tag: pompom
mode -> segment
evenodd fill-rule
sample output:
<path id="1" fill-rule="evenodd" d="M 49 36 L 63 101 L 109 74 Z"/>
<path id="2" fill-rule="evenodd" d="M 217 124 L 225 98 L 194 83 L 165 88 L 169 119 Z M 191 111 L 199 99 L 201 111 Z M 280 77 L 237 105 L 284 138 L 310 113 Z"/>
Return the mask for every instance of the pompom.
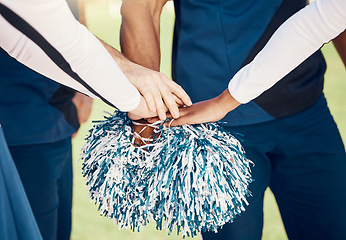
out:
<path id="1" fill-rule="evenodd" d="M 245 210 L 244 206 L 248 204 L 246 198 L 250 193 L 247 187 L 251 181 L 250 164 L 239 141 L 216 123 L 210 123 L 164 128 L 162 122 L 150 126 L 155 128 L 155 138 L 147 139 L 147 144 L 142 146 L 135 146 L 133 124 L 126 113 L 117 112 L 96 124 L 92 129 L 82 150 L 83 172 L 91 197 L 99 206 L 100 214 L 114 219 L 121 229 L 129 228 L 138 230 L 150 220 L 155 220 L 157 229 L 164 227 L 170 233 L 176 229 L 178 234 L 190 236 L 195 236 L 201 231 L 215 231 L 226 223 L 233 220 L 236 216 Z"/>

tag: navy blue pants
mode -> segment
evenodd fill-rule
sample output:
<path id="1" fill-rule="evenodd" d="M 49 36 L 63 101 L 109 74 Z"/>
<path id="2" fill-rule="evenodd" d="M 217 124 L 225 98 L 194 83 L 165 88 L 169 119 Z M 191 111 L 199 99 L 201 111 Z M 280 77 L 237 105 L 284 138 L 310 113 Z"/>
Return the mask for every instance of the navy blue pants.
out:
<path id="1" fill-rule="evenodd" d="M 243 145 L 249 159 L 256 163 L 252 170 L 252 174 L 255 181 L 249 185 L 253 195 L 249 199 L 249 205 L 244 213 L 236 218 L 233 223 L 226 224 L 217 234 L 210 232 L 202 234 L 204 240 L 257 240 L 261 239 L 263 223 L 263 199 L 266 188 L 270 187 L 276 199 L 288 237 L 294 240 L 337 240 L 346 239 L 346 158 L 344 146 L 336 125 L 325 103 L 323 108 L 314 106 L 300 113 L 293 116 L 269 122 L 247 126 L 234 127 L 230 129 L 243 135 Z"/>
<path id="2" fill-rule="evenodd" d="M 19 173 L 21 179 L 30 204 L 41 233 L 44 240 L 54 240 L 58 239 L 65 240 L 70 239 L 71 225 L 72 191 L 72 156 L 71 137 L 57 142 L 17 146 L 13 146 L 9 147 L 11 153 Z"/>

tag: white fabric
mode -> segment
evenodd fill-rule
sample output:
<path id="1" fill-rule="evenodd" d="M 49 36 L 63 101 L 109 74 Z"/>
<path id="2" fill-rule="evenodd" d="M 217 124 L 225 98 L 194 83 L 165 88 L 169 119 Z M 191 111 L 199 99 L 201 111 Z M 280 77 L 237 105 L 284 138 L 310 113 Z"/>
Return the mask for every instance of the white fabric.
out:
<path id="1" fill-rule="evenodd" d="M 10 9 L 27 22 L 47 40 L 65 59 L 70 65 L 74 72 L 101 96 L 118 108 L 123 111 L 129 111 L 134 109 L 139 105 L 140 99 L 140 95 L 137 89 L 129 82 L 116 63 L 97 39 L 82 25 L 74 18 L 67 5 L 64 0 L 0 0 L 1 3 Z M 68 86 L 92 96 L 94 96 L 83 86 L 60 69 L 42 50 L 36 43 L 32 41 L 6 21 L 5 17 L 0 15 L 0 46 L 12 56 L 25 65 L 42 74 L 60 83 Z"/>
<path id="2" fill-rule="evenodd" d="M 288 19 L 274 34 L 263 49 L 260 51 L 253 61 L 244 67 L 233 77 L 229 83 L 228 88 L 232 96 L 240 103 L 246 103 L 252 100 L 271 87 L 317 50 L 325 43 L 333 39 L 345 30 L 346 24 L 346 0 L 317 0 L 307 6 Z"/>

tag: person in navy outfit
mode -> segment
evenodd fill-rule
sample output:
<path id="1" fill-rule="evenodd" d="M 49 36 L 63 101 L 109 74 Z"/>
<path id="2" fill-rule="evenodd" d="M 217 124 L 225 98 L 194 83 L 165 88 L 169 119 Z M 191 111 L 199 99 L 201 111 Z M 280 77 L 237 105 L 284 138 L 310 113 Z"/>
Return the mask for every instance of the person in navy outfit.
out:
<path id="1" fill-rule="evenodd" d="M 329 110 L 323 93 L 324 75 L 327 67 L 322 53 L 318 50 L 272 87 L 248 103 L 241 105 L 221 119 L 221 123 L 225 129 L 239 133 L 248 158 L 255 163 L 251 173 L 255 181 L 249 185 L 252 196 L 248 198 L 249 204 L 244 212 L 231 223 L 225 225 L 217 232 L 202 232 L 203 240 L 252 240 L 261 239 L 263 224 L 263 202 L 265 190 L 269 187 L 275 196 L 287 234 L 290 239 L 346 239 L 346 173 L 346 160 L 345 149 L 337 127 Z M 174 0 L 175 17 L 172 60 L 172 77 L 189 95 L 194 103 L 207 101 L 218 96 L 226 90 L 230 79 L 243 67 L 250 63 L 266 44 L 276 30 L 291 16 L 306 6 L 306 0 L 271 0 L 265 1 L 221 0 Z M 121 36 L 122 50 L 125 56 L 137 63 L 158 71 L 160 67 L 160 16 L 162 8 L 168 0 L 124 0 L 122 7 L 122 21 Z M 213 119 L 216 109 L 194 108 L 195 104 L 181 110 L 181 114 L 190 111 L 201 119 Z M 278 55 L 276 64 L 286 64 L 290 59 L 280 59 L 280 51 Z"/>

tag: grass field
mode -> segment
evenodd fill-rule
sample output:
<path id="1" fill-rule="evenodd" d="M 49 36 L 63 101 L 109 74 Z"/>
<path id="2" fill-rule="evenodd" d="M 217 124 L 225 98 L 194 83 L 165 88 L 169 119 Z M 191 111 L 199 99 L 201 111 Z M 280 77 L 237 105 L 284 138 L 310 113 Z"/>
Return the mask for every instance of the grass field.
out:
<path id="1" fill-rule="evenodd" d="M 112 220 L 99 216 L 96 206 L 90 202 L 83 178 L 81 174 L 81 162 L 78 161 L 81 148 L 88 130 L 92 125 L 91 120 L 97 120 L 102 119 L 105 111 L 112 112 L 112 109 L 99 101 L 95 101 L 92 114 L 90 121 L 82 126 L 77 136 L 73 141 L 74 161 L 74 187 L 72 240 L 106 240 L 110 239 L 133 240 L 163 240 L 168 239 L 172 240 L 181 239 L 183 237 L 173 234 L 169 237 L 165 231 L 157 231 L 153 225 L 143 228 L 140 233 L 127 230 L 118 230 L 118 226 L 114 224 Z M 328 69 L 326 77 L 325 93 L 327 97 L 331 110 L 341 132 L 343 138 L 345 143 L 346 137 L 346 100 L 345 96 L 346 86 L 346 72 L 333 46 L 329 44 L 322 49 L 327 59 Z M 99 37 L 115 47 L 119 50 L 118 35 L 120 23 L 119 6 L 120 2 L 112 1 L 110 5 L 104 2 L 99 1 L 97 2 L 88 2 L 86 9 L 86 14 L 88 26 L 91 31 Z M 276 240 L 287 239 L 274 198 L 270 191 L 268 190 L 265 197 L 265 204 L 264 208 L 265 220 L 263 238 L 265 240 Z M 170 76 L 170 65 L 171 45 L 173 21 L 174 16 L 168 7 L 163 11 L 161 32 L 162 38 L 162 70 L 166 75 Z"/>

